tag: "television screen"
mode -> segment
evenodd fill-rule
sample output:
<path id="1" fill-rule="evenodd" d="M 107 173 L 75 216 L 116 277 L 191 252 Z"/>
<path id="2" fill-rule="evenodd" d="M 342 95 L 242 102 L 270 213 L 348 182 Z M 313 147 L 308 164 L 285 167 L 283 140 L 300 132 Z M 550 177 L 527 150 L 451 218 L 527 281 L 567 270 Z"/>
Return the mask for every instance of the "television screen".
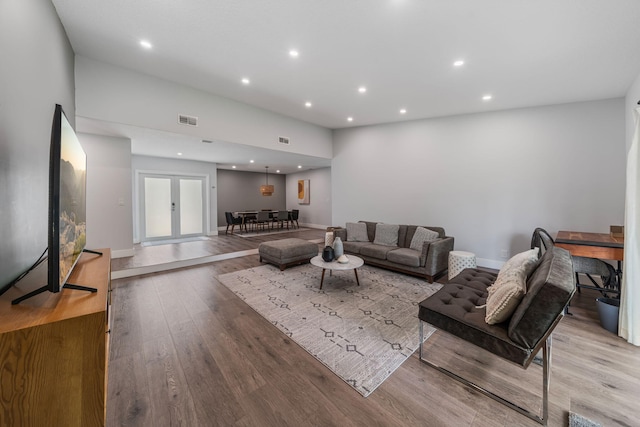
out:
<path id="1" fill-rule="evenodd" d="M 66 282 L 72 270 L 86 245 L 86 155 L 71 125 L 67 119 L 61 106 L 56 105 L 52 130 L 50 156 L 49 221 L 48 287 L 51 292 L 59 292 Z"/>

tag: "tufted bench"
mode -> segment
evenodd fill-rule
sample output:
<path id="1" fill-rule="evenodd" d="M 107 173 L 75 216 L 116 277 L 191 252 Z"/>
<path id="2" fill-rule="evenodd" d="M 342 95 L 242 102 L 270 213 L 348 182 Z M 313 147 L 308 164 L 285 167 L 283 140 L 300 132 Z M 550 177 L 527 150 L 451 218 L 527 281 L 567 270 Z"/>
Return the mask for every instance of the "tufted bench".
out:
<path id="1" fill-rule="evenodd" d="M 494 394 L 423 358 L 423 345 L 420 346 L 420 359 L 427 364 L 540 423 L 546 424 L 547 418 L 548 380 L 550 373 L 549 362 L 552 331 L 563 316 L 564 310 L 575 291 L 572 261 L 570 254 L 565 250 L 555 247 L 546 252 L 528 278 L 526 284 L 526 293 L 509 320 L 496 324 L 488 324 L 485 320 L 486 310 L 487 288 L 495 282 L 497 274 L 473 268 L 465 269 L 434 294 L 419 304 L 420 333 L 422 338 L 423 330 L 423 321 L 442 331 L 450 333 L 526 369 L 539 351 L 543 350 L 543 396 L 542 417 L 538 416 Z"/>
<path id="2" fill-rule="evenodd" d="M 302 239 L 294 238 L 264 242 L 259 245 L 258 251 L 261 262 L 268 262 L 276 265 L 282 270 L 289 266 L 309 262 L 310 259 L 318 255 L 319 251 L 317 244 Z"/>

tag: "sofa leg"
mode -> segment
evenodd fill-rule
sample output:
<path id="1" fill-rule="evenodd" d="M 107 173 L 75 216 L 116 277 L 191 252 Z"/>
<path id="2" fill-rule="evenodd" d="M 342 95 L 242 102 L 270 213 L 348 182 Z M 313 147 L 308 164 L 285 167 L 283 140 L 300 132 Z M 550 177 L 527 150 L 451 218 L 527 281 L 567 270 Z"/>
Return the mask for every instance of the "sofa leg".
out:
<path id="1" fill-rule="evenodd" d="M 420 324 L 420 342 L 419 353 L 420 361 L 448 376 L 469 387 L 535 421 L 542 425 L 546 426 L 548 419 L 548 400 L 550 379 L 551 359 L 551 351 L 552 339 L 550 334 L 546 339 L 542 347 L 542 361 L 543 381 L 542 406 L 540 415 L 534 413 L 485 389 L 466 379 L 430 361 L 423 358 L 423 345 L 422 341 L 423 335 L 423 321 L 419 320 Z"/>

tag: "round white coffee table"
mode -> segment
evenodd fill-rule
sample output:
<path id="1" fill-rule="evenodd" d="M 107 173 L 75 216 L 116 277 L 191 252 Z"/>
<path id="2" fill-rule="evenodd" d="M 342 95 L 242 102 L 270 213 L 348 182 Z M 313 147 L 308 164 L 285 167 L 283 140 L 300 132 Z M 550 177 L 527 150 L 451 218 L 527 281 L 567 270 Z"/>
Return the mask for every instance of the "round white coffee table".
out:
<path id="1" fill-rule="evenodd" d="M 332 271 L 336 271 L 353 270 L 355 274 L 357 284 L 359 287 L 359 280 L 357 272 L 357 268 L 361 267 L 364 263 L 363 259 L 357 256 L 353 255 L 347 255 L 349 262 L 344 264 L 336 261 L 325 262 L 320 255 L 313 257 L 310 261 L 310 263 L 315 266 L 319 267 L 323 269 L 321 278 L 320 289 L 322 288 L 324 277 L 326 270 L 330 270 L 330 275 Z"/>

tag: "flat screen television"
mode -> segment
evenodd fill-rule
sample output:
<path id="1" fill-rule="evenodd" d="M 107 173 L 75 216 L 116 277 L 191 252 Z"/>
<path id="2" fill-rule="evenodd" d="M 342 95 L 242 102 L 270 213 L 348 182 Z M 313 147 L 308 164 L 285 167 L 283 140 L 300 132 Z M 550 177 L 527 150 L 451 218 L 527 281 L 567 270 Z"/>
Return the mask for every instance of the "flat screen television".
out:
<path id="1" fill-rule="evenodd" d="M 50 292 L 59 292 L 63 287 L 86 245 L 86 170 L 87 160 L 86 155 L 78 139 L 61 106 L 57 104 L 55 109 L 52 127 L 50 155 L 48 241 L 48 287 Z"/>
<path id="2" fill-rule="evenodd" d="M 86 242 L 86 179 L 87 157 L 78 139 L 61 106 L 56 104 L 52 125 L 50 147 L 48 215 L 48 249 L 47 261 L 48 265 L 47 284 L 11 302 L 16 304 L 26 299 L 45 291 L 60 292 L 64 286 L 94 292 L 94 288 L 88 288 L 67 283 L 69 276 L 85 248 Z"/>

